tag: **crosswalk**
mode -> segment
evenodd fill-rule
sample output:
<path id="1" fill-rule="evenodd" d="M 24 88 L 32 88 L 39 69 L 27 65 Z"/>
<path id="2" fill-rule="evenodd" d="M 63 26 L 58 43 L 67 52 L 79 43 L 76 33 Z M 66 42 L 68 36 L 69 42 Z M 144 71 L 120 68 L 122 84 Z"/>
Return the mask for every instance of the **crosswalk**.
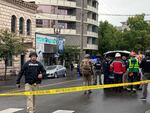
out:
<path id="1" fill-rule="evenodd" d="M 23 110 L 22 108 L 10 108 L 0 111 L 0 113 L 13 113 Z"/>
<path id="2" fill-rule="evenodd" d="M 18 113 L 20 111 L 25 110 L 22 108 L 10 108 L 0 111 L 0 113 L 16 113 L 17 112 Z M 75 111 L 71 110 L 58 110 L 53 112 L 51 113 L 75 113 Z"/>
<path id="3" fill-rule="evenodd" d="M 54 112 L 52 113 L 75 113 L 75 111 L 67 110 L 58 110 Z"/>

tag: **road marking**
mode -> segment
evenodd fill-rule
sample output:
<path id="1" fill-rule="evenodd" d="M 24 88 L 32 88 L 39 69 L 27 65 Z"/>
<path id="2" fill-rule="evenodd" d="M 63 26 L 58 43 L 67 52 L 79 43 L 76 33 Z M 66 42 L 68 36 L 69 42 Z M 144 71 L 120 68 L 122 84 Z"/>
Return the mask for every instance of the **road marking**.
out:
<path id="1" fill-rule="evenodd" d="M 45 87 L 58 85 L 72 82 L 81 81 L 81 78 L 80 80 L 78 79 L 74 80 L 70 80 L 62 82 L 60 82 L 52 84 L 41 85 L 40 88 L 44 88 Z M 15 90 L 11 90 L 5 91 L 11 93 L 21 92 L 25 90 L 23 89 L 19 89 Z"/>
<path id="2" fill-rule="evenodd" d="M 65 110 L 58 110 L 54 112 L 52 113 L 75 113 L 75 111 Z"/>
<path id="3" fill-rule="evenodd" d="M 150 113 L 150 110 L 149 110 L 144 113 Z"/>
<path id="4" fill-rule="evenodd" d="M 15 112 L 23 110 L 22 108 L 11 108 L 4 110 L 0 111 L 0 113 L 15 113 Z"/>

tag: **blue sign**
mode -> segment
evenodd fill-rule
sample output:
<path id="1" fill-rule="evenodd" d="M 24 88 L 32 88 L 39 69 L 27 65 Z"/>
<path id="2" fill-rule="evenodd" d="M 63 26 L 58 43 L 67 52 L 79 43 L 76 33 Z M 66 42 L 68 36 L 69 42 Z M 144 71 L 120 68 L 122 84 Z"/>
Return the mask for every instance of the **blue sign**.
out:
<path id="1" fill-rule="evenodd" d="M 55 37 L 48 36 L 44 35 L 37 34 L 36 37 L 36 43 L 47 44 L 57 45 L 57 41 Z"/>
<path id="2" fill-rule="evenodd" d="M 64 49 L 64 39 L 62 38 L 58 38 L 57 41 L 58 49 L 58 53 L 63 53 Z"/>

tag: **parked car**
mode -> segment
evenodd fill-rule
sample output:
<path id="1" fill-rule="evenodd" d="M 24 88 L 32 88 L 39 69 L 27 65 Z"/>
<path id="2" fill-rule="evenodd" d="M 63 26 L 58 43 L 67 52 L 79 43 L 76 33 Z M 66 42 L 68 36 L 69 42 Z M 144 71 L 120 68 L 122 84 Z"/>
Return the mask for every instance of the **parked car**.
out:
<path id="1" fill-rule="evenodd" d="M 46 72 L 47 78 L 53 78 L 66 77 L 66 67 L 65 67 L 61 65 L 54 65 L 50 66 L 47 66 L 46 68 Z"/>

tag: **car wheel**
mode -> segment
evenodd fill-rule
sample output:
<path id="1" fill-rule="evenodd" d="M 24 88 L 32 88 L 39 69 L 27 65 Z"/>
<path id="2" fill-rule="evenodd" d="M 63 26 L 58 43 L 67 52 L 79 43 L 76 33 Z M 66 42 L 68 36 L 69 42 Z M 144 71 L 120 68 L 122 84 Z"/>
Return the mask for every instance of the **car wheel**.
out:
<path id="1" fill-rule="evenodd" d="M 58 78 L 58 76 L 56 72 L 54 75 L 54 78 Z"/>
<path id="2" fill-rule="evenodd" d="M 68 76 L 67 75 L 66 71 L 63 76 L 64 77 Z"/>

